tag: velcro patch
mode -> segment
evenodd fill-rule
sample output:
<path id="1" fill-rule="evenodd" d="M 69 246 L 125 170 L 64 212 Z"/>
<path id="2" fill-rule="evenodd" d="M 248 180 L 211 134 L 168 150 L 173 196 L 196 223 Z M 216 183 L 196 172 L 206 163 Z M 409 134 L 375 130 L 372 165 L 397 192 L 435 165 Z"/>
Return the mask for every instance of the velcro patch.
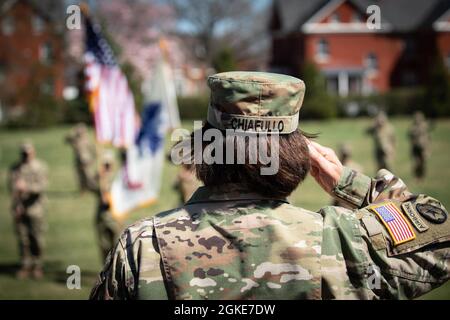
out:
<path id="1" fill-rule="evenodd" d="M 423 220 L 420 216 L 418 212 L 416 211 L 415 206 L 412 202 L 406 202 L 402 204 L 403 211 L 404 210 L 406 214 L 406 215 L 419 232 L 423 232 L 428 231 L 429 227 Z"/>
<path id="2" fill-rule="evenodd" d="M 411 225 L 402 212 L 393 201 L 387 201 L 385 202 L 370 206 L 369 209 L 376 213 L 388 231 L 393 241 L 395 246 L 415 239 L 416 235 Z"/>

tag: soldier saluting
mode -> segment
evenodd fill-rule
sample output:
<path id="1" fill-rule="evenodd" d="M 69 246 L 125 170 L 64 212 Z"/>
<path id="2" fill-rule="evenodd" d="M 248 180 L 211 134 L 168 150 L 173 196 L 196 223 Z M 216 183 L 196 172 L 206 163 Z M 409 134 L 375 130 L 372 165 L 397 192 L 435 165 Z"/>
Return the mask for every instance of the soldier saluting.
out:
<path id="1" fill-rule="evenodd" d="M 34 146 L 30 142 L 26 142 L 21 145 L 20 152 L 21 157 L 19 161 L 11 167 L 9 175 L 9 189 L 12 195 L 12 205 L 11 207 L 17 235 L 21 260 L 21 267 L 17 274 L 17 278 L 26 278 L 31 275 L 38 279 L 43 277 L 42 258 L 44 242 L 43 235 L 45 227 L 44 210 L 44 205 L 45 199 L 44 192 L 47 186 L 47 168 L 45 164 L 36 158 Z"/>
<path id="2" fill-rule="evenodd" d="M 423 113 L 419 111 L 414 113 L 413 122 L 411 127 L 409 131 L 409 136 L 411 144 L 411 153 L 413 160 L 413 170 L 414 176 L 418 179 L 424 179 L 426 172 L 426 160 L 429 155 L 430 151 L 430 144 L 429 127 L 427 122 Z"/>
<path id="3" fill-rule="evenodd" d="M 102 261 L 104 262 L 110 250 L 112 249 L 120 234 L 121 227 L 119 222 L 112 215 L 110 204 L 110 197 L 111 189 L 114 177 L 114 154 L 110 151 L 106 151 L 101 156 L 99 169 L 93 181 L 89 186 L 90 190 L 96 195 L 97 201 L 95 219 L 95 225 Z"/>
<path id="4" fill-rule="evenodd" d="M 372 135 L 374 140 L 375 153 L 378 169 L 383 169 L 392 170 L 392 166 L 395 155 L 395 148 L 396 144 L 395 133 L 393 128 L 389 121 L 385 112 L 380 111 L 375 118 L 373 126 L 368 129 L 367 133 Z"/>
<path id="5" fill-rule="evenodd" d="M 297 78 L 276 74 L 253 72 L 230 72 L 213 75 L 208 79 L 211 95 L 207 121 L 200 132 L 216 135 L 218 130 L 224 139 L 202 141 L 202 154 L 210 152 L 212 147 L 227 143 L 232 124 L 243 119 L 248 123 L 281 123 L 278 141 L 269 134 L 270 140 L 259 131 L 247 126 L 241 132 L 261 139 L 267 150 L 278 153 L 279 169 L 272 174 L 262 175 L 260 169 L 266 165 L 261 160 L 251 164 L 247 153 L 245 163 L 195 162 L 196 173 L 205 186 L 198 189 L 184 206 L 143 220 L 127 228 L 109 256 L 91 295 L 92 299 L 346 299 L 414 298 L 449 280 L 450 226 L 446 211 L 440 202 L 425 195 L 412 195 L 401 180 L 386 170 L 380 170 L 374 180 L 342 165 L 334 151 L 309 140 L 306 134 L 298 129 L 299 112 L 305 91 L 305 84 Z M 348 203 L 352 208 L 326 207 L 314 212 L 289 204 L 287 198 L 306 177 L 309 172 L 326 192 Z M 235 143 L 232 156 L 227 148 L 223 156 L 237 157 Z M 368 275 L 375 275 L 378 280 L 373 283 Z"/>
<path id="6" fill-rule="evenodd" d="M 94 179 L 93 169 L 95 168 L 96 152 L 95 147 L 91 141 L 90 141 L 86 125 L 84 123 L 80 123 L 75 126 L 65 138 L 65 142 L 69 144 L 72 148 L 74 153 L 74 163 L 78 180 L 80 193 L 90 189 L 90 184 L 92 184 Z"/>

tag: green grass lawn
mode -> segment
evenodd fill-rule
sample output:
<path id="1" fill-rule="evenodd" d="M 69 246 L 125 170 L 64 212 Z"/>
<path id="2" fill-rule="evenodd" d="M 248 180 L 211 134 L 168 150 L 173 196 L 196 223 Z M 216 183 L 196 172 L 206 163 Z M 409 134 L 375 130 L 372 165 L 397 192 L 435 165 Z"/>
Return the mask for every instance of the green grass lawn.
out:
<path id="1" fill-rule="evenodd" d="M 102 265 L 93 227 L 95 204 L 95 198 L 90 194 L 78 195 L 72 159 L 71 149 L 63 143 L 63 137 L 70 127 L 59 127 L 46 130 L 32 131 L 0 131 L 0 288 L 0 299 L 86 299 L 98 273 Z M 49 164 L 50 186 L 49 185 L 47 211 L 48 229 L 46 234 L 45 277 L 42 281 L 26 280 L 16 280 L 14 274 L 18 259 L 17 245 L 13 229 L 13 224 L 9 210 L 10 199 L 6 189 L 6 176 L 8 167 L 18 158 L 18 146 L 24 138 L 31 138 L 36 145 L 38 156 Z M 412 177 L 407 132 L 410 119 L 394 119 L 397 138 L 397 151 L 394 172 L 403 178 L 413 192 L 427 193 L 441 200 L 448 209 L 450 206 L 450 120 L 443 120 L 436 122 L 432 135 L 432 154 L 429 164 L 429 171 L 426 181 L 418 185 Z M 372 175 L 376 172 L 373 156 L 373 146 L 370 137 L 364 134 L 365 128 L 370 124 L 370 120 L 336 120 L 327 122 L 306 122 L 301 124 L 302 129 L 309 132 L 320 132 L 319 142 L 334 148 L 342 142 L 349 142 L 353 148 L 354 160 L 362 164 L 367 174 Z M 129 215 L 125 224 L 129 224 L 136 220 L 178 206 L 178 197 L 172 189 L 177 168 L 168 162 L 165 168 L 160 200 L 151 207 L 137 211 Z M 293 204 L 315 211 L 331 202 L 329 198 L 309 176 L 304 183 L 295 191 L 290 200 Z M 66 286 L 66 268 L 71 265 L 77 265 L 81 268 L 82 278 L 82 290 L 69 290 Z M 430 299 L 450 299 L 450 283 L 435 290 L 424 297 Z"/>

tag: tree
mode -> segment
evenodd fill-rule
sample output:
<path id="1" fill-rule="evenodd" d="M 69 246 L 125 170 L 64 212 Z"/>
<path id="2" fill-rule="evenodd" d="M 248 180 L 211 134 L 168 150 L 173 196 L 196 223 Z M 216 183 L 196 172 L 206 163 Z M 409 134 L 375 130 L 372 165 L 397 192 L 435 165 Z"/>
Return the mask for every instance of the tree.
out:
<path id="1" fill-rule="evenodd" d="M 264 55 L 268 48 L 267 43 L 265 49 L 254 50 L 255 46 L 262 43 L 260 39 L 267 35 L 266 29 L 265 16 L 260 8 L 256 8 L 255 3 L 250 0 L 230 0 L 226 1 L 208 0 L 167 0 L 174 7 L 179 19 L 179 30 L 196 38 L 197 42 L 197 57 L 211 66 L 214 59 L 226 44 L 236 57 L 240 60 L 247 60 Z"/>
<path id="2" fill-rule="evenodd" d="M 327 91 L 325 79 L 316 66 L 312 63 L 306 63 L 302 69 L 301 76 L 306 85 L 306 91 L 301 116 L 303 118 L 329 118 L 336 117 L 337 113 L 337 107 L 333 97 L 330 96 Z"/>
<path id="3" fill-rule="evenodd" d="M 429 116 L 435 117 L 446 116 L 450 115 L 450 83 L 449 74 L 445 66 L 441 57 L 436 57 L 435 62 L 431 69 L 429 82 L 426 88 L 425 97 L 425 101 L 426 105 L 424 107 L 425 112 L 427 112 Z"/>
<path id="4" fill-rule="evenodd" d="M 225 47 L 217 53 L 213 60 L 213 66 L 217 73 L 218 72 L 223 72 L 236 70 L 237 68 L 236 62 L 233 51 L 229 47 Z"/>
<path id="5" fill-rule="evenodd" d="M 120 62 L 129 62 L 134 68 L 141 78 L 146 78 L 151 71 L 152 67 L 160 56 L 158 41 L 162 36 L 166 37 L 171 34 L 175 27 L 175 14 L 173 9 L 168 5 L 160 2 L 139 0 L 98 0 L 97 13 L 101 19 L 105 28 L 114 40 L 118 54 Z M 180 59 L 173 54 L 170 58 L 174 60 Z"/>

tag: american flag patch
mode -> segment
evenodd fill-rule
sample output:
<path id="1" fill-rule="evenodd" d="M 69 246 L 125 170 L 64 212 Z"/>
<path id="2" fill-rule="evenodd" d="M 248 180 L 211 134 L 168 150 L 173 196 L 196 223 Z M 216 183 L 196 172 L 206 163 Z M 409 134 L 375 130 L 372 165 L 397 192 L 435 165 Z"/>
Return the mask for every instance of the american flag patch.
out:
<path id="1" fill-rule="evenodd" d="M 394 245 L 398 245 L 405 242 L 415 239 L 416 237 L 412 227 L 409 222 L 397 206 L 392 202 L 386 202 L 377 204 L 370 207 L 370 209 L 376 213 L 382 221 L 394 241 Z"/>

